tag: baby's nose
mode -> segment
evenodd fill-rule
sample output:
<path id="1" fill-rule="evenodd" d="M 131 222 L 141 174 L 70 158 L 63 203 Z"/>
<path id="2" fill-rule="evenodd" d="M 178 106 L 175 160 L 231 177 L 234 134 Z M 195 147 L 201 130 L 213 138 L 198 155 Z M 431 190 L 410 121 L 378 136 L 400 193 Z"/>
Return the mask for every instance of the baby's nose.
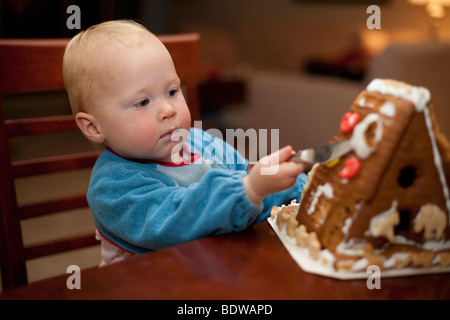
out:
<path id="1" fill-rule="evenodd" d="M 160 114 L 160 116 L 162 120 L 174 117 L 176 114 L 176 109 L 170 103 L 166 102 L 165 102 L 162 107 Z"/>

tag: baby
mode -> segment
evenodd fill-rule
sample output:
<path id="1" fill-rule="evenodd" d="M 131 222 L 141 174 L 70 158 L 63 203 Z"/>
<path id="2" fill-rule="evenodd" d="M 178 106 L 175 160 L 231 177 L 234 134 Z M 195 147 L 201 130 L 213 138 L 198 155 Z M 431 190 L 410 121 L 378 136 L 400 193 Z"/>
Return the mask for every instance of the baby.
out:
<path id="1" fill-rule="evenodd" d="M 298 199 L 306 178 L 303 165 L 288 161 L 294 150 L 288 146 L 260 160 L 247 172 L 248 162 L 231 146 L 199 129 L 190 128 L 191 118 L 171 56 L 159 39 L 140 24 L 132 21 L 119 20 L 107 22 L 91 27 L 75 36 L 66 47 L 63 63 L 64 81 L 77 125 L 86 137 L 93 142 L 106 146 L 93 168 L 87 196 L 102 245 L 102 266 L 134 256 L 211 235 L 242 230 L 254 223 L 268 219 L 272 206 Z M 223 164 L 212 152 L 204 152 L 206 148 L 233 160 Z"/>

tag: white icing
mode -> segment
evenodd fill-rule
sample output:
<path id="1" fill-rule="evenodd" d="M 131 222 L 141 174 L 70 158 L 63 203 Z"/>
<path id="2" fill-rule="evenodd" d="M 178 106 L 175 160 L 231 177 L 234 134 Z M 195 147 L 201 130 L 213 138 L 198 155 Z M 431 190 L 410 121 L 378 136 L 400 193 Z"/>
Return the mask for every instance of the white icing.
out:
<path id="1" fill-rule="evenodd" d="M 381 108 L 380 108 L 379 112 L 384 115 L 390 117 L 394 117 L 395 115 L 395 106 L 393 103 L 389 102 L 385 102 Z"/>
<path id="2" fill-rule="evenodd" d="M 349 217 L 344 220 L 344 224 L 341 230 L 344 236 L 344 240 L 348 235 L 349 231 L 352 224 L 353 220 L 357 218 L 359 214 L 359 212 L 365 202 L 361 201 L 355 205 L 355 209 L 354 214 L 352 217 Z"/>
<path id="3" fill-rule="evenodd" d="M 310 216 L 315 210 L 316 205 L 320 197 L 323 195 L 328 199 L 334 198 L 333 197 L 333 189 L 330 183 L 326 183 L 326 184 L 319 186 L 313 196 L 313 199 L 309 208 L 307 212 Z"/>
<path id="4" fill-rule="evenodd" d="M 367 91 L 372 92 L 379 92 L 382 94 L 386 94 L 393 95 L 397 97 L 411 101 L 415 106 L 417 112 L 424 110 L 426 106 L 430 99 L 430 93 L 427 88 L 420 87 L 416 87 L 412 86 L 399 82 L 390 80 L 386 81 L 382 79 L 373 79 L 369 84 L 366 89 Z M 394 83 L 398 83 L 399 85 L 394 85 Z"/>
<path id="5" fill-rule="evenodd" d="M 408 244 L 414 246 L 420 246 L 420 244 L 419 244 L 413 240 L 407 238 L 401 235 L 396 235 L 395 238 L 395 243 L 398 244 Z"/>
<path id="6" fill-rule="evenodd" d="M 361 98 L 358 103 L 359 106 L 362 107 L 373 108 L 374 106 L 374 104 L 372 103 L 366 103 L 366 102 L 365 98 Z"/>
<path id="7" fill-rule="evenodd" d="M 336 252 L 341 254 L 361 256 L 364 254 L 364 248 L 367 242 L 364 240 L 353 238 L 352 238 L 348 241 L 342 241 L 336 248 Z"/>
<path id="8" fill-rule="evenodd" d="M 437 251 L 441 250 L 450 249 L 450 240 L 446 241 L 445 242 L 444 237 L 441 241 L 429 240 L 428 241 L 424 243 L 422 247 L 427 250 Z"/>
<path id="9" fill-rule="evenodd" d="M 370 113 L 359 123 L 354 127 L 353 133 L 351 138 L 350 143 L 356 154 L 360 159 L 365 159 L 369 157 L 372 153 L 374 151 L 372 147 L 368 145 L 365 137 L 365 133 L 371 124 L 375 122 L 377 123 L 377 127 L 375 132 L 374 143 L 378 143 L 382 138 L 383 128 L 382 120 L 379 114 L 375 113 Z"/>
<path id="10" fill-rule="evenodd" d="M 352 265 L 352 271 L 354 272 L 363 271 L 367 269 L 368 261 L 368 259 L 366 258 L 361 258 Z"/>
<path id="11" fill-rule="evenodd" d="M 431 141 L 434 158 L 434 162 L 439 175 L 440 181 L 442 185 L 444 197 L 446 200 L 446 205 L 449 216 L 450 214 L 450 195 L 442 165 L 442 162 L 433 131 L 431 119 L 429 115 L 429 109 L 425 107 L 424 112 L 426 124 Z M 447 222 L 450 224 L 450 215 Z"/>
<path id="12" fill-rule="evenodd" d="M 433 265 L 440 263 L 440 254 L 437 254 L 434 258 L 432 262 L 430 263 Z"/>
<path id="13" fill-rule="evenodd" d="M 413 246 L 419 247 L 423 249 L 435 251 L 441 250 L 450 249 L 450 240 L 445 241 L 445 239 L 443 239 L 439 241 L 433 240 L 429 240 L 422 244 L 418 243 L 413 240 L 405 238 L 404 236 L 396 235 L 395 239 L 395 243 L 398 244 L 407 244 Z"/>
<path id="14" fill-rule="evenodd" d="M 353 220 L 351 217 L 349 217 L 344 220 L 344 224 L 341 230 L 342 230 L 343 234 L 346 235 L 348 234 L 348 232 Z"/>
<path id="15" fill-rule="evenodd" d="M 397 253 L 395 253 L 388 259 L 384 261 L 384 268 L 389 269 L 395 267 L 396 260 L 397 261 L 404 261 L 408 259 L 409 255 L 409 253 L 401 252 Z"/>

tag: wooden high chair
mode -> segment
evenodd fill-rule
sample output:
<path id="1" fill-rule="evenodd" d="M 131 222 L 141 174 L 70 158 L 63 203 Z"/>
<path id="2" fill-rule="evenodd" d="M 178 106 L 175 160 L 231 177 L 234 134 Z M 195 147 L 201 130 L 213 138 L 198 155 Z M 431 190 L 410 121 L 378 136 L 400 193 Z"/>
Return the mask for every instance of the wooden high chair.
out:
<path id="1" fill-rule="evenodd" d="M 80 248 L 100 244 L 95 239 L 94 229 L 88 234 L 75 235 L 66 238 L 29 245 L 24 245 L 21 221 L 32 218 L 88 206 L 85 194 L 72 195 L 51 199 L 44 199 L 30 203 L 18 203 L 15 184 L 18 178 L 52 173 L 60 171 L 92 167 L 100 151 L 90 151 L 23 160 L 14 160 L 11 156 L 14 146 L 11 142 L 11 138 L 26 135 L 46 134 L 51 132 L 61 133 L 78 129 L 71 114 L 15 119 L 5 119 L 3 101 L 12 95 L 40 92 L 64 91 L 62 76 L 62 60 L 64 48 L 70 39 L 0 39 L 0 215 L 0 262 L 3 290 L 7 290 L 28 283 L 26 261 L 32 259 Z M 197 95 L 197 87 L 200 80 L 200 54 L 198 34 L 182 34 L 159 36 L 172 55 L 177 71 L 182 83 L 187 102 L 194 120 L 199 119 L 199 109 Z M 30 102 L 27 110 L 34 109 Z M 67 270 L 60 270 L 63 275 Z"/>

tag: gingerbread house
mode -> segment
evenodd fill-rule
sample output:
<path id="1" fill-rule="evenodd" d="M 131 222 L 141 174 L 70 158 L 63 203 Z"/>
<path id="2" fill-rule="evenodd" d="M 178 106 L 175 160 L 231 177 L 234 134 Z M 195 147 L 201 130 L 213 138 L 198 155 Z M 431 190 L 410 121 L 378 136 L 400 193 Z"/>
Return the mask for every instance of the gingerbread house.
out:
<path id="1" fill-rule="evenodd" d="M 312 256 L 317 257 L 321 249 L 334 255 L 333 266 L 339 270 L 355 270 L 371 264 L 379 265 L 382 269 L 410 267 L 427 268 L 436 265 L 446 267 L 450 265 L 450 209 L 449 180 L 450 147 L 446 139 L 439 131 L 429 91 L 425 88 L 412 86 L 398 81 L 374 79 L 356 99 L 349 111 L 342 117 L 339 134 L 330 141 L 350 140 L 353 150 L 341 159 L 325 164 L 315 165 L 310 173 L 299 204 L 292 204 L 299 211 L 289 216 L 289 212 L 297 211 L 292 208 L 286 211 L 284 219 L 280 213 L 279 228 L 285 221 L 288 229 L 296 228 L 290 234 L 297 237 L 298 245 L 309 247 Z M 282 211 L 276 208 L 275 214 Z"/>

